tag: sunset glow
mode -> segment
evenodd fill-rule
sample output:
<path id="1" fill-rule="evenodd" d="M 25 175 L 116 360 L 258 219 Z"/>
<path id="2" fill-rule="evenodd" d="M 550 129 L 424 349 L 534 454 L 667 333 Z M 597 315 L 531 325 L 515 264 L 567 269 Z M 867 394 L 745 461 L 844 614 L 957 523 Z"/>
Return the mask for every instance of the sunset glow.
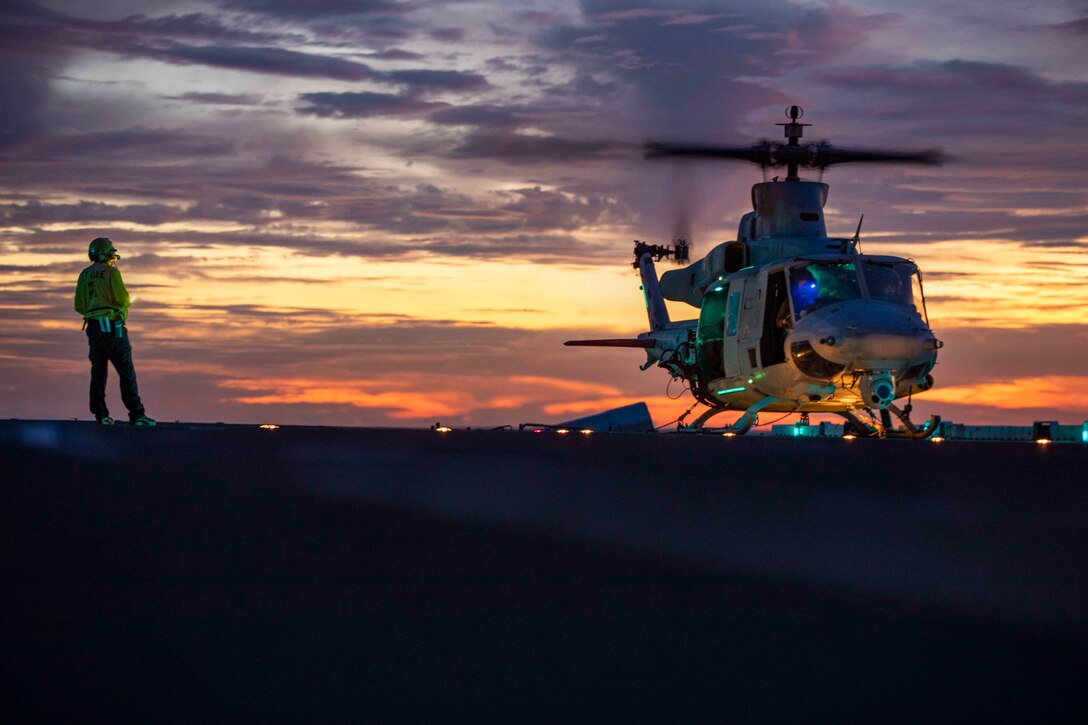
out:
<path id="1" fill-rule="evenodd" d="M 646 163 L 638 149 L 645 138 L 747 143 L 774 135 L 786 104 L 802 104 L 815 138 L 861 148 L 941 148 L 955 160 L 939 168 L 833 167 L 826 216 L 830 234 L 850 237 L 863 213 L 862 251 L 915 258 L 923 272 L 930 324 L 943 342 L 934 389 L 914 400 L 917 410 L 973 423 L 1025 421 L 1049 412 L 1071 423 L 1088 418 L 1088 202 L 1081 165 L 1088 138 L 1088 72 L 1083 63 L 1084 9 L 1061 3 L 1042 9 L 969 0 L 955 7 L 926 2 L 905 9 L 883 0 L 746 2 L 537 0 L 521 3 L 320 3 L 312 10 L 289 0 L 116 3 L 20 1 L 1 10 L 0 247 L 5 257 L 0 296 L 9 341 L 0 352 L 0 417 L 86 417 L 86 346 L 70 299 L 91 238 L 109 235 L 122 255 L 119 267 L 136 301 L 129 318 L 141 388 L 149 414 L 165 419 L 350 425 L 494 425 L 565 420 L 645 400 L 657 425 L 676 418 L 694 402 L 660 370 L 639 371 L 641 351 L 563 348 L 564 339 L 633 336 L 647 328 L 638 278 L 630 263 L 632 239 L 667 242 L 675 232 L 693 237 L 693 259 L 734 235 L 759 167 Z M 670 302 L 673 319 L 697 317 L 697 309 Z"/>

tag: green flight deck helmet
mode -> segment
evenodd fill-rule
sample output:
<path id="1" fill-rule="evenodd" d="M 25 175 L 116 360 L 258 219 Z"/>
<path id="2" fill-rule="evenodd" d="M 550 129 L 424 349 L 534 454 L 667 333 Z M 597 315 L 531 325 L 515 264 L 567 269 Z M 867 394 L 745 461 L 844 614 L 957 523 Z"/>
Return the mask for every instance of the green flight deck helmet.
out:
<path id="1" fill-rule="evenodd" d="M 100 237 L 95 239 L 90 243 L 88 254 L 90 260 L 94 262 L 107 263 L 112 260 L 120 259 L 120 255 L 118 255 L 111 240 L 105 237 Z"/>

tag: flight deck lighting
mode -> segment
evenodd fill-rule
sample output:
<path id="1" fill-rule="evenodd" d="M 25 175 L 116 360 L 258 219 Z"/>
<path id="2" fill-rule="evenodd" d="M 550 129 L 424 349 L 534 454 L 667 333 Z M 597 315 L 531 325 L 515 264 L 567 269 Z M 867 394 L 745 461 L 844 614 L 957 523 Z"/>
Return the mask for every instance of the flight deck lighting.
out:
<path id="1" fill-rule="evenodd" d="M 1055 434 L 1058 433 L 1059 424 L 1055 421 L 1035 421 L 1032 427 L 1032 438 L 1037 444 L 1046 445 L 1056 438 Z"/>

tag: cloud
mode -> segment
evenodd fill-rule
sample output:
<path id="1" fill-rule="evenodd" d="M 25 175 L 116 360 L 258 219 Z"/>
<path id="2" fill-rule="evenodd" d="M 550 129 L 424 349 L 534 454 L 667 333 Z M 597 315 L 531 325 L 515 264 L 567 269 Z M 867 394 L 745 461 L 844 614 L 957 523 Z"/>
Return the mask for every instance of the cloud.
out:
<path id="1" fill-rule="evenodd" d="M 486 90 L 491 86 L 483 75 L 471 72 L 454 70 L 410 69 L 386 71 L 375 70 L 371 66 L 340 57 L 302 52 L 274 46 L 236 45 L 185 45 L 175 43 L 163 46 L 134 42 L 114 45 L 111 50 L 120 54 L 154 59 L 170 63 L 202 65 L 256 73 L 305 78 L 320 78 L 342 81 L 369 81 L 380 84 L 407 87 L 412 93 L 435 92 L 472 92 Z"/>
<path id="2" fill-rule="evenodd" d="M 422 60 L 426 58 L 424 54 L 406 50 L 401 48 L 389 48 L 384 50 L 359 54 L 363 57 L 370 58 L 377 60 L 391 60 L 395 61 L 410 60 L 414 61 L 418 60 Z"/>
<path id="3" fill-rule="evenodd" d="M 1078 135 L 1076 131 L 1088 122 L 1088 82 L 1051 80 L 1027 68 L 1005 64 L 959 59 L 944 61 L 921 60 L 905 65 L 877 65 L 819 69 L 803 75 L 805 81 L 845 94 L 831 112 L 836 121 L 848 121 L 856 133 L 878 130 L 891 123 L 917 137 L 923 134 L 933 139 L 953 139 L 964 146 L 949 150 L 963 161 L 984 164 L 1005 154 L 1031 150 L 1042 142 L 1051 146 L 1065 136 L 1073 144 Z M 1011 145 L 998 148 L 992 146 L 996 138 L 1004 138 Z M 960 109 L 972 108 L 971 122 L 965 122 Z"/>
<path id="4" fill-rule="evenodd" d="M 131 15 L 118 20 L 106 21 L 78 15 L 79 8 L 69 8 L 74 14 L 66 14 L 25 2 L 5 3 L 7 13 L 6 22 L 0 26 L 0 37 L 7 41 L 5 47 L 9 50 L 31 50 L 37 53 L 69 52 L 76 49 L 89 49 L 123 52 L 131 43 L 138 47 L 141 41 L 175 42 L 179 39 L 256 44 L 265 44 L 281 40 L 299 41 L 300 36 L 261 32 L 225 23 L 218 17 L 202 13 L 179 15 L 171 14 L 150 18 L 144 15 Z M 87 14 L 97 14 L 100 8 L 87 8 Z"/>
<path id="5" fill-rule="evenodd" d="M 669 10 L 642 8 L 637 8 L 628 10 L 616 10 L 600 13 L 594 16 L 594 20 L 601 23 L 609 23 L 621 21 L 638 20 L 650 18 L 663 18 L 673 16 L 676 11 Z"/>
<path id="6" fill-rule="evenodd" d="M 473 402 L 470 396 L 455 390 L 423 392 L 389 390 L 385 382 L 377 384 L 372 381 L 331 381 L 320 379 L 243 381 L 227 380 L 220 383 L 223 388 L 256 391 L 261 394 L 236 396 L 232 402 L 248 405 L 325 405 L 329 404 L 381 409 L 392 419 L 430 419 L 435 417 L 456 415 L 471 409 Z M 379 385 L 384 389 L 374 390 Z"/>
<path id="7" fill-rule="evenodd" d="M 98 161 L 109 160 L 112 164 L 123 160 L 146 162 L 169 159 L 193 159 L 201 157 L 220 157 L 233 155 L 239 142 L 232 138 L 207 136 L 176 129 L 132 127 L 123 129 L 88 133 L 58 134 L 34 140 L 20 151 L 20 160 L 25 159 L 38 163 L 52 159 L 92 159 Z M 99 165 L 102 174 L 110 174 L 105 165 Z"/>
<path id="8" fill-rule="evenodd" d="M 1088 34 L 1088 17 L 1075 20 L 1048 26 L 1048 28 L 1076 35 L 1083 35 Z"/>
<path id="9" fill-rule="evenodd" d="M 954 387 L 1001 383 L 1051 376 L 1066 377 L 1082 376 L 1084 372 L 1083 351 L 1088 348 L 1088 324 L 1050 325 L 1039 323 L 1026 328 L 1006 329 L 982 325 L 943 330 L 938 329 L 939 337 L 945 341 L 945 346 L 938 355 L 938 366 L 934 373 L 940 386 Z M 1047 351 L 1046 360 L 1040 359 L 1040 350 Z"/>
<path id="10" fill-rule="evenodd" d="M 135 44 L 124 47 L 125 54 L 141 56 L 174 63 L 195 64 L 259 73 L 301 77 L 314 77 L 348 81 L 376 80 L 377 76 L 369 66 L 340 58 L 306 53 L 275 47 L 243 46 L 179 46 L 163 48 Z"/>
<path id="11" fill-rule="evenodd" d="M 183 15 L 171 14 L 153 17 L 142 15 L 130 15 L 118 21 L 106 22 L 80 18 L 55 16 L 56 21 L 61 21 L 74 33 L 84 32 L 98 36 L 85 38 L 91 45 L 95 40 L 110 42 L 110 38 L 156 37 L 196 39 L 203 41 L 214 40 L 253 43 L 265 43 L 288 39 L 301 40 L 298 34 L 285 35 L 280 33 L 256 31 L 250 27 L 241 27 L 226 22 L 221 18 L 204 13 L 191 13 Z"/>
<path id="12" fill-rule="evenodd" d="M 337 38 L 355 42 L 372 42 L 403 41 L 413 36 L 419 29 L 420 22 L 411 18 L 427 4 L 394 0 L 318 0 L 314 2 L 307 0 L 220 0 L 219 5 L 226 10 L 240 12 L 266 22 L 276 23 L 294 27 L 303 27 L 328 39 Z"/>
<path id="13" fill-rule="evenodd" d="M 321 18 L 348 18 L 377 13 L 400 13 L 413 9 L 413 5 L 395 0 L 220 0 L 219 4 L 226 9 L 243 12 L 263 14 L 278 17 L 305 21 Z"/>
<path id="14" fill-rule="evenodd" d="M 427 119 L 433 123 L 444 125 L 460 125 L 512 130 L 528 122 L 518 117 L 518 111 L 516 107 L 506 107 L 494 105 L 467 105 L 449 106 L 428 115 Z"/>
<path id="15" fill-rule="evenodd" d="M 603 215 L 614 209 L 614 203 L 603 197 L 581 197 L 560 192 L 542 190 L 538 187 L 527 189 L 518 189 L 510 193 L 517 198 L 501 208 L 507 212 L 513 212 L 518 220 L 520 229 L 530 229 L 549 230 L 560 229 L 572 232 L 595 224 L 600 221 Z"/>
<path id="16" fill-rule="evenodd" d="M 12 35 L 13 44 L 41 51 L 88 49 L 185 65 L 200 65 L 254 73 L 355 82 L 369 80 L 382 84 L 408 86 L 420 91 L 469 91 L 489 88 L 486 79 L 478 74 L 449 70 L 414 69 L 378 71 L 365 64 L 337 56 L 293 50 L 286 45 L 297 46 L 308 42 L 306 35 L 296 32 L 256 32 L 244 24 L 202 13 L 153 17 L 134 15 L 115 21 L 99 21 L 43 10 L 27 5 L 13 14 L 23 27 Z M 407 6 L 397 3 L 318 3 L 305 7 L 287 2 L 230 3 L 251 11 L 325 20 L 341 16 L 368 17 L 379 10 L 378 17 L 400 14 Z M 376 58 L 423 57 L 418 54 L 391 51 L 369 55 Z"/>
<path id="17" fill-rule="evenodd" d="M 381 82 L 407 86 L 415 92 L 431 92 L 452 91 L 463 92 L 480 91 L 488 89 L 490 85 L 482 75 L 470 72 L 450 70 L 409 69 L 383 72 L 374 79 Z"/>
<path id="18" fill-rule="evenodd" d="M 30 58 L 9 57 L 4 59 L 4 70 L 0 75 L 0 150 L 13 146 L 37 134 L 40 130 L 46 118 L 46 103 L 48 96 L 48 81 L 39 64 Z"/>
<path id="19" fill-rule="evenodd" d="M 1088 376 L 1065 376 L 1050 375 L 1037 377 L 1013 379 L 1003 382 L 992 382 L 936 388 L 926 394 L 928 402 L 942 402 L 1005 409 L 1028 409 L 1045 408 L 1050 410 L 1082 414 L 1088 410 Z"/>
<path id="20" fill-rule="evenodd" d="M 235 94 L 200 92 L 190 92 L 182 94 L 162 96 L 167 100 L 172 100 L 210 105 L 247 106 L 256 106 L 262 102 L 262 97 L 257 94 L 240 93 Z"/>
<path id="21" fill-rule="evenodd" d="M 98 202 L 81 201 L 75 204 L 43 204 L 37 201 L 31 201 L 24 204 L 12 204 L 0 205 L 0 223 L 6 226 L 34 227 L 52 224 L 77 222 L 82 224 L 125 221 L 140 224 L 157 225 L 177 220 L 180 216 L 177 207 L 161 204 L 115 205 Z"/>
<path id="22" fill-rule="evenodd" d="M 757 31 L 737 34 L 724 42 L 714 18 L 721 10 L 711 3 L 680 3 L 650 2 L 636 9 L 615 0 L 587 0 L 582 3 L 586 19 L 583 23 L 556 26 L 542 33 L 537 41 L 548 50 L 566 54 L 582 71 L 607 75 L 622 83 L 629 91 L 625 118 L 642 135 L 670 133 L 673 137 L 728 137 L 754 108 L 789 103 L 768 84 L 751 78 L 775 78 L 803 64 L 826 63 L 842 55 L 887 21 L 840 4 L 798 6 L 784 0 L 730 5 L 729 25 L 751 24 Z"/>
<path id="23" fill-rule="evenodd" d="M 702 25 L 713 20 L 730 17 L 729 15 L 723 14 L 683 14 L 671 18 L 663 23 L 664 26 L 677 25 Z"/>
<path id="24" fill-rule="evenodd" d="M 313 115 L 325 118 L 364 118 L 378 116 L 416 116 L 437 108 L 445 108 L 447 104 L 423 101 L 411 96 L 368 92 L 345 92 L 341 93 L 323 92 L 301 94 L 299 98 L 306 104 L 297 109 L 299 113 Z"/>
<path id="25" fill-rule="evenodd" d="M 428 34 L 433 38 L 445 42 L 459 42 L 464 40 L 467 34 L 466 29 L 458 27 L 446 27 L 433 29 Z"/>
<path id="26" fill-rule="evenodd" d="M 515 165 L 580 163 L 634 156 L 640 146 L 608 140 L 581 139 L 518 133 L 496 133 L 480 130 L 474 130 L 466 135 L 458 145 L 447 153 L 449 158 L 492 159 Z"/>

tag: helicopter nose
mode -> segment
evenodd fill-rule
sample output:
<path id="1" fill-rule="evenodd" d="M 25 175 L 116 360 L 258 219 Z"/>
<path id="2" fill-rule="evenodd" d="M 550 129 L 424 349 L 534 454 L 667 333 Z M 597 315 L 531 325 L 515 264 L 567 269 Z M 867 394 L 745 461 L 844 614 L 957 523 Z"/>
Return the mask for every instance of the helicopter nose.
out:
<path id="1" fill-rule="evenodd" d="M 820 310 L 798 322 L 794 338 L 804 340 L 822 357 L 847 369 L 860 370 L 895 370 L 928 360 L 941 345 L 917 312 L 894 304 L 872 301 L 857 301 Z"/>
<path id="2" fill-rule="evenodd" d="M 888 369 L 898 367 L 927 354 L 935 348 L 926 340 L 915 333 L 899 334 L 883 332 L 859 333 L 847 331 L 844 335 L 842 353 L 854 361 L 856 367 L 866 369 Z"/>

